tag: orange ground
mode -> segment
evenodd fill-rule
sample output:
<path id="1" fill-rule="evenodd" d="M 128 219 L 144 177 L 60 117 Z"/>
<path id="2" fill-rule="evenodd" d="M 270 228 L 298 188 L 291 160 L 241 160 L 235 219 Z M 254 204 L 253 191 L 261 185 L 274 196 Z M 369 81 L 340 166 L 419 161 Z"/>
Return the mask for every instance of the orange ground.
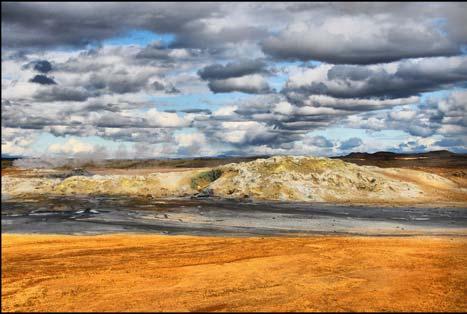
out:
<path id="1" fill-rule="evenodd" d="M 8 235 L 2 234 L 2 311 L 405 311 L 467 311 L 467 238 L 429 237 L 369 237 L 239 238 L 135 235 L 67 236 Z"/>

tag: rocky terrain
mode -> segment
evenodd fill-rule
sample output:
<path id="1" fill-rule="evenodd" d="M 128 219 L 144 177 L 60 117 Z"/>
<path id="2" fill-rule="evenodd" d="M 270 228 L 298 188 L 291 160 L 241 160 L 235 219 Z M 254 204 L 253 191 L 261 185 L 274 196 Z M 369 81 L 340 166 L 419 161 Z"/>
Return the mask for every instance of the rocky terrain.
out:
<path id="1" fill-rule="evenodd" d="M 340 160 L 321 157 L 276 156 L 265 159 L 257 159 L 253 161 L 228 164 L 212 168 L 203 168 L 172 172 L 156 172 L 143 175 L 95 175 L 86 171 L 74 170 L 66 172 L 48 169 L 22 171 L 21 169 L 2 175 L 2 197 L 37 195 L 122 195 L 156 197 L 207 196 L 215 196 L 227 198 L 245 198 L 269 200 L 323 201 L 332 202 L 425 202 L 429 200 L 466 203 L 467 199 L 467 190 L 465 186 L 440 175 L 417 170 L 394 168 L 381 168 L 373 166 L 361 166 Z"/>

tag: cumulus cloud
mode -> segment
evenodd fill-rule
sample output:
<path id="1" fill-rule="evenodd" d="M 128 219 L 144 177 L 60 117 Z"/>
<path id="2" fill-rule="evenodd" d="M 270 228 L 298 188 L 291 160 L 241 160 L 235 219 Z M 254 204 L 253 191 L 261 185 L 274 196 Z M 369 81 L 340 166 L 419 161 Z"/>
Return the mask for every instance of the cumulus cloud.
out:
<path id="1" fill-rule="evenodd" d="M 177 149 L 176 153 L 180 156 L 210 156 L 214 155 L 219 152 L 212 147 L 210 142 L 204 133 L 197 131 L 197 132 L 177 134 L 175 136 L 175 141 Z"/>
<path id="2" fill-rule="evenodd" d="M 36 139 L 38 135 L 35 131 L 30 130 L 26 130 L 15 128 L 10 128 L 2 126 L 1 130 L 2 136 L 1 140 L 2 144 L 1 149 L 3 155 L 18 156 L 25 155 L 33 153 L 33 150 L 31 148 L 31 144 L 33 144 Z"/>
<path id="3" fill-rule="evenodd" d="M 345 150 L 349 150 L 354 149 L 362 145 L 362 143 L 363 143 L 361 139 L 356 137 L 352 137 L 354 138 L 349 138 L 349 139 L 342 142 L 340 146 L 340 149 Z"/>
<path id="4" fill-rule="evenodd" d="M 65 142 L 61 144 L 55 143 L 57 144 L 52 144 L 48 147 L 48 151 L 55 154 L 76 155 L 76 154 L 89 153 L 93 152 L 95 148 L 91 144 L 80 141 L 74 138 L 70 138 Z"/>
<path id="5" fill-rule="evenodd" d="M 390 130 L 405 131 L 411 139 L 400 138 L 400 145 L 377 143 L 382 147 L 397 150 L 448 148 L 460 151 L 465 147 L 466 117 L 467 58 L 464 53 L 467 35 L 465 20 L 467 6 L 462 3 L 432 3 L 421 6 L 411 3 L 283 3 L 272 6 L 253 3 L 216 3 L 186 4 L 181 11 L 177 3 L 95 3 L 89 4 L 11 3 L 2 3 L 2 129 L 10 131 L 1 142 L 6 151 L 27 154 L 34 153 L 36 134 L 44 133 L 58 137 L 70 136 L 84 143 L 80 138 L 92 136 L 131 147 L 137 156 L 168 156 L 227 153 L 238 154 L 336 154 L 353 149 L 373 149 L 378 145 L 366 139 L 347 138 L 344 133 L 337 139 L 311 135 L 337 126 L 365 130 L 369 133 Z M 145 32 L 141 40 L 131 41 L 132 33 Z M 105 42 L 116 37 L 125 39 L 119 44 Z M 439 91 L 444 93 L 430 99 L 429 93 Z M 146 43 L 152 36 L 163 39 Z M 74 153 L 68 144 L 66 154 Z"/>
<path id="6" fill-rule="evenodd" d="M 202 69 L 198 72 L 199 76 L 204 80 L 212 80 L 225 79 L 233 77 L 238 77 L 247 75 L 251 74 L 260 73 L 265 71 L 266 63 L 260 60 L 244 60 L 242 61 L 233 63 L 229 63 L 225 65 L 217 64 L 211 65 L 206 67 Z"/>
<path id="7" fill-rule="evenodd" d="M 428 99 L 425 103 L 413 108 L 405 108 L 388 112 L 387 111 L 370 113 L 365 113 L 348 117 L 345 124 L 354 128 L 362 128 L 375 131 L 386 130 L 402 130 L 412 135 L 426 138 L 431 136 L 437 134 L 447 137 L 464 137 L 467 132 L 467 122 L 466 118 L 467 114 L 467 92 L 463 90 L 461 91 L 455 91 L 444 97 L 437 97 Z"/>
<path id="8" fill-rule="evenodd" d="M 182 117 L 175 113 L 165 112 L 161 112 L 154 108 L 150 109 L 145 115 L 146 119 L 150 125 L 155 127 L 176 128 L 185 127 L 189 126 L 190 119 Z"/>
<path id="9" fill-rule="evenodd" d="M 465 3 L 431 3 L 421 7 L 415 3 L 399 3 L 395 5 L 360 3 L 350 5 L 342 3 L 326 3 L 309 5 L 290 3 L 277 5 L 214 3 L 186 4 L 182 11 L 177 3 L 127 3 L 59 4 L 3 3 L 2 8 L 2 20 L 7 27 L 2 28 L 3 33 L 2 44 L 9 47 L 83 46 L 104 39 L 121 35 L 128 29 L 144 29 L 158 33 L 168 33 L 176 35 L 171 46 L 184 49 L 188 47 L 218 50 L 226 49 L 232 44 L 237 45 L 250 42 L 262 42 L 263 51 L 276 57 L 321 60 L 333 63 L 367 63 L 386 62 L 404 58 L 458 54 L 461 45 L 466 43 L 463 20 L 466 10 Z M 109 12 L 104 16 L 95 12 Z"/>
<path id="10" fill-rule="evenodd" d="M 459 43 L 443 35 L 434 24 L 426 23 L 421 23 L 412 19 L 402 20 L 391 18 L 384 14 L 370 16 L 363 15 L 347 15 L 331 17 L 323 21 L 299 21 L 289 24 L 287 28 L 277 35 L 269 37 L 262 42 L 262 48 L 265 53 L 280 59 L 317 60 L 333 63 L 352 64 L 367 64 L 389 62 L 406 58 L 412 58 L 432 56 L 446 56 L 459 54 L 461 47 Z"/>
<path id="11" fill-rule="evenodd" d="M 289 77 L 284 92 L 295 100 L 314 94 L 325 95 L 340 98 L 365 97 L 381 97 L 396 98 L 412 96 L 424 92 L 447 88 L 453 85 L 465 86 L 467 79 L 467 57 L 461 56 L 459 57 L 450 57 L 430 58 L 407 60 L 394 63 L 365 66 L 349 65 L 324 65 L 314 68 L 300 70 Z"/>
<path id="12" fill-rule="evenodd" d="M 216 64 L 205 67 L 197 72 L 200 78 L 209 82 L 208 85 L 211 91 L 215 93 L 223 93 L 237 91 L 246 93 L 259 94 L 268 93 L 272 91 L 264 76 L 259 73 L 267 73 L 266 68 L 266 63 L 260 60 L 243 60 L 241 61 L 224 65 Z"/>
<path id="13" fill-rule="evenodd" d="M 215 93 L 225 93 L 237 91 L 246 93 L 257 94 L 270 93 L 271 89 L 265 78 L 257 74 L 248 75 L 219 80 L 214 80 L 210 81 L 208 85 L 211 91 Z"/>
<path id="14" fill-rule="evenodd" d="M 77 101 L 81 102 L 86 100 L 93 95 L 83 88 L 64 87 L 60 86 L 55 86 L 51 88 L 43 89 L 37 91 L 34 96 L 34 100 L 40 102 L 45 102 L 66 101 Z"/>
<path id="15" fill-rule="evenodd" d="M 162 91 L 166 93 L 167 94 L 178 94 L 182 92 L 171 83 L 169 82 L 164 84 L 163 82 L 155 80 L 152 84 L 152 88 L 156 91 Z"/>
<path id="16" fill-rule="evenodd" d="M 334 145 L 330 140 L 323 136 L 313 136 L 315 137 L 307 138 L 303 142 L 309 145 L 325 148 L 329 148 L 334 146 Z"/>

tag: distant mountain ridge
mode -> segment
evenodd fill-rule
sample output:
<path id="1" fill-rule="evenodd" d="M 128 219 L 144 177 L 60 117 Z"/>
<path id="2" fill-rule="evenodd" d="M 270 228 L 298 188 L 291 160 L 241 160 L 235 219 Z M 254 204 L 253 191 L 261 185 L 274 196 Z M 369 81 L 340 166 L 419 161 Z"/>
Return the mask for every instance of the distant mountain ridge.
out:
<path id="1" fill-rule="evenodd" d="M 438 150 L 436 151 L 425 152 L 419 153 L 398 153 L 386 151 L 380 151 L 373 153 L 353 152 L 349 154 L 341 157 L 346 158 L 362 158 L 369 157 L 384 158 L 407 157 L 450 157 L 467 156 L 467 154 L 460 154 L 456 153 L 446 150 Z"/>
<path id="2" fill-rule="evenodd" d="M 399 168 L 416 168 L 425 167 L 448 168 L 456 168 L 467 169 L 467 154 L 460 154 L 445 150 L 437 150 L 439 151 L 434 151 L 419 153 L 396 153 L 383 151 L 372 153 L 353 152 L 345 156 L 331 157 L 333 159 L 340 159 L 344 161 L 351 162 L 359 165 L 376 166 L 386 168 L 390 167 Z"/>

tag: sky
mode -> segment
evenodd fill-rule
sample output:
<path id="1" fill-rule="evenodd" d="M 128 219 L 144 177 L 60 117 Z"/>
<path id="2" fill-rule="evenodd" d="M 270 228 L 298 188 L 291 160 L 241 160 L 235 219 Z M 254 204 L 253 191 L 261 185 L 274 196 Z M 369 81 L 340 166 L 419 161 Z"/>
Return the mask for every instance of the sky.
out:
<path id="1" fill-rule="evenodd" d="M 467 4 L 434 2 L 280 3 L 174 3 L 76 2 L 72 3 L 22 2 L 2 2 L 2 156 L 48 156 L 122 158 L 163 158 L 232 155 L 311 155 L 320 156 L 343 155 L 352 152 L 420 152 L 445 149 L 461 153 L 467 153 Z"/>

